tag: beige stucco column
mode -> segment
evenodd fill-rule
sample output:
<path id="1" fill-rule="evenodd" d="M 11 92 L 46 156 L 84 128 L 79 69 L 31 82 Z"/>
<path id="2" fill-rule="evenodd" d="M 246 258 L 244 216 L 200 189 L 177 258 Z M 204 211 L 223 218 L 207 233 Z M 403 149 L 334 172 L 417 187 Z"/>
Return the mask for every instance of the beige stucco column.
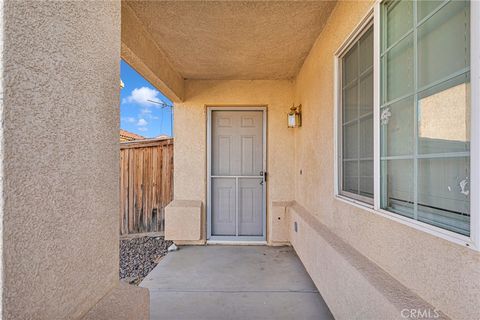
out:
<path id="1" fill-rule="evenodd" d="M 2 319 L 79 319 L 84 317 L 99 319 L 122 319 L 131 316 L 128 311 L 136 312 L 136 319 L 148 318 L 148 290 L 119 286 L 118 275 L 118 174 L 119 150 L 118 141 L 119 107 L 120 19 L 120 1 L 60 2 L 7 0 L 1 3 L 1 51 L 0 114 L 2 119 L 0 131 L 0 193 L 2 269 Z"/>

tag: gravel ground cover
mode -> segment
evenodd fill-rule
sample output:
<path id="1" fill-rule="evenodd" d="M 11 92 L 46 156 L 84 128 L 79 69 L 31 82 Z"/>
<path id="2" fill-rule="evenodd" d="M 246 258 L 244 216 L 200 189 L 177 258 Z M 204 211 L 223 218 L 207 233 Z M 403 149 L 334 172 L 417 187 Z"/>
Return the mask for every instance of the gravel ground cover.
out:
<path id="1" fill-rule="evenodd" d="M 129 283 L 138 285 L 149 272 L 157 265 L 160 260 L 167 252 L 168 247 L 174 242 L 164 240 L 164 237 L 156 236 L 140 236 L 142 237 L 137 237 L 122 239 L 120 241 L 120 278 Z"/>

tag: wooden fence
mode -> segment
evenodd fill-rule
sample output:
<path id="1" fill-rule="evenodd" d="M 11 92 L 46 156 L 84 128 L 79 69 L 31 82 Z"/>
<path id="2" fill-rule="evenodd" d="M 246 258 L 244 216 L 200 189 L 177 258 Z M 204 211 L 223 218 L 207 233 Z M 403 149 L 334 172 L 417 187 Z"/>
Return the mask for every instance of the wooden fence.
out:
<path id="1" fill-rule="evenodd" d="M 144 140 L 120 143 L 120 234 L 123 235 L 135 233 L 152 232 L 164 232 L 164 210 L 166 206 L 173 198 L 173 139 L 163 139 L 161 140 Z"/>

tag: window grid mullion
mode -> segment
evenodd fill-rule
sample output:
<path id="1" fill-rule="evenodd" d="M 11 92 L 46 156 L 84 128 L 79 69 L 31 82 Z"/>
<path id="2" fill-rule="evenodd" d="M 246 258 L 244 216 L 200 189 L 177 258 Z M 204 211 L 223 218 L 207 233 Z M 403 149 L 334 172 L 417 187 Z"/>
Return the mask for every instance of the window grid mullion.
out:
<path id="1" fill-rule="evenodd" d="M 362 78 L 366 77 L 368 75 L 372 72 L 373 72 L 373 65 L 367 68 L 363 71 L 360 74 L 359 72 L 359 77 Z"/>
<path id="2" fill-rule="evenodd" d="M 344 90 L 344 91 L 348 89 L 349 89 L 356 84 L 357 80 L 358 79 L 355 79 L 351 81 L 343 86 L 342 90 Z"/>
<path id="3" fill-rule="evenodd" d="M 414 21 L 414 26 L 415 24 L 416 28 L 419 28 L 425 23 L 439 11 L 448 4 L 452 0 L 446 0 L 442 3 L 435 9 L 426 16 L 420 21 L 417 23 L 416 18 Z"/>
<path id="4" fill-rule="evenodd" d="M 414 82 L 414 97 L 413 101 L 414 105 L 414 122 L 413 126 L 414 130 L 414 160 L 413 158 L 414 174 L 413 178 L 414 190 L 413 198 L 414 206 L 414 219 L 418 221 L 418 56 L 417 52 L 418 48 L 418 40 L 417 17 L 417 3 L 415 0 L 412 5 L 413 5 L 413 44 L 414 48 L 413 52 Z"/>
<path id="5" fill-rule="evenodd" d="M 462 75 L 466 74 L 470 71 L 470 67 L 465 67 L 467 68 L 462 69 L 451 74 L 432 83 L 419 88 L 415 91 L 406 94 L 399 97 L 386 102 L 382 104 L 380 104 L 380 109 L 381 109 L 387 106 L 391 105 L 415 95 L 415 92 L 421 93 L 422 92 L 433 88 L 445 82 L 451 81 L 452 80 Z"/>
<path id="6" fill-rule="evenodd" d="M 410 92 L 406 94 L 399 97 L 386 102 L 380 105 L 380 109 L 384 108 L 385 107 L 389 106 L 405 99 L 412 97 L 415 94 L 412 92 Z M 387 68 L 385 63 L 385 69 Z"/>
<path id="7" fill-rule="evenodd" d="M 344 125 L 340 126 L 344 121 L 344 92 L 343 88 L 344 76 L 343 78 L 344 70 L 344 58 L 340 59 L 339 68 L 340 94 L 340 99 L 339 104 L 340 110 L 337 110 L 337 114 L 340 113 L 339 119 L 337 122 L 337 126 L 339 126 L 341 130 L 338 130 L 339 138 L 337 142 L 337 147 L 339 154 L 338 160 L 336 159 L 338 167 L 339 176 L 338 177 L 338 190 L 336 190 L 340 195 L 344 188 L 344 174 L 345 176 L 344 167 Z"/>
<path id="8" fill-rule="evenodd" d="M 411 29 L 409 30 L 397 40 L 387 48 L 381 53 L 380 57 L 383 57 L 387 55 L 389 51 L 398 45 L 399 43 L 405 39 L 415 31 Z"/>
<path id="9" fill-rule="evenodd" d="M 382 7 L 382 15 L 380 31 L 381 33 L 381 37 L 382 51 L 385 51 L 380 55 L 381 81 L 381 95 L 380 106 L 386 99 L 386 77 L 388 65 L 385 60 L 387 59 L 386 50 L 386 40 L 387 36 L 388 28 L 386 21 L 386 14 L 385 9 L 386 8 Z M 380 192 L 381 190 L 380 199 L 380 207 L 382 207 L 385 202 L 385 198 L 388 198 L 388 172 L 386 172 L 388 163 L 388 161 L 380 161 Z M 383 153 L 383 150 L 385 150 L 386 139 L 381 139 L 382 135 L 384 138 L 388 133 L 384 126 L 380 126 L 379 138 L 380 148 L 380 157 Z M 378 111 L 380 113 L 381 111 L 381 107 Z"/>
<path id="10" fill-rule="evenodd" d="M 360 196 L 360 140 L 360 116 L 359 118 L 360 112 L 360 37 L 357 42 L 357 109 L 356 107 L 357 115 L 356 114 L 357 122 L 357 192 Z"/>
<path id="11" fill-rule="evenodd" d="M 446 158 L 451 158 L 468 157 L 470 154 L 470 152 L 465 152 L 461 151 L 463 152 L 455 152 L 439 153 L 435 153 L 417 154 L 416 158 L 421 159 L 425 159 Z M 399 155 L 397 156 L 381 156 L 380 159 L 383 160 L 413 160 L 415 157 L 412 155 Z"/>

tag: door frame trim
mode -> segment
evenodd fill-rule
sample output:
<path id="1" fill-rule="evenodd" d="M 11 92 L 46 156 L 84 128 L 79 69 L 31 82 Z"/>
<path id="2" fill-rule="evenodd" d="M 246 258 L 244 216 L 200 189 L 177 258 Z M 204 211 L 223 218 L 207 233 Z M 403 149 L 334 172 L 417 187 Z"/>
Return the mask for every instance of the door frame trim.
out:
<path id="1" fill-rule="evenodd" d="M 207 218 L 206 220 L 207 240 L 214 241 L 236 241 L 240 242 L 251 241 L 266 241 L 267 237 L 266 233 L 267 229 L 266 223 L 267 223 L 267 182 L 264 174 L 262 201 L 262 222 L 263 236 L 212 236 L 211 231 L 211 222 L 212 218 L 211 211 L 211 151 L 212 111 L 262 111 L 262 128 L 263 150 L 263 171 L 267 172 L 267 105 L 249 105 L 245 106 L 237 105 L 222 105 L 218 106 L 206 105 L 207 115 L 207 166 L 206 170 L 207 182 L 207 195 L 206 204 Z"/>

